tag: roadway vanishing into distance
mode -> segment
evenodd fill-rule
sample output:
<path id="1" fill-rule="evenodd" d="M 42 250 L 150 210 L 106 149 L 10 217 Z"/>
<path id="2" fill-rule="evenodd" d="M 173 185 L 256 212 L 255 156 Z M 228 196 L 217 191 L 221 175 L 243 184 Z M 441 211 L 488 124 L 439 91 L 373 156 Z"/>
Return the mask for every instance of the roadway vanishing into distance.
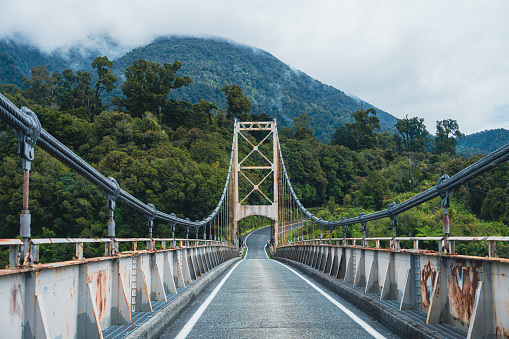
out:
<path id="1" fill-rule="evenodd" d="M 284 338 L 385 338 L 398 338 L 398 336 L 355 307 L 324 287 L 309 278 L 274 260 L 269 259 L 264 248 L 270 237 L 270 226 L 253 232 L 246 238 L 247 252 L 246 258 L 232 265 L 231 269 L 218 278 L 179 316 L 160 338 L 265 338 L 269 337 Z"/>

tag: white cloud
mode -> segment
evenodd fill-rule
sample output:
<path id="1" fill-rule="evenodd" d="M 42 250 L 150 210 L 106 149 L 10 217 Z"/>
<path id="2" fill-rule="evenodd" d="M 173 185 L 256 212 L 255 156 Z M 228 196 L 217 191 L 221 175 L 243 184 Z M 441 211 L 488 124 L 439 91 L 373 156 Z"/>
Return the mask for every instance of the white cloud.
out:
<path id="1" fill-rule="evenodd" d="M 0 24 L 0 36 L 19 32 L 46 50 L 89 42 L 91 38 L 107 34 L 126 47 L 134 47 L 149 41 L 158 35 L 174 34 L 224 37 L 242 43 L 265 49 L 286 63 L 326 83 L 357 96 L 399 117 L 406 115 L 424 117 L 429 130 L 434 133 L 435 120 L 447 118 L 456 119 L 463 132 L 470 133 L 490 128 L 509 128 L 507 89 L 509 85 L 509 21 L 505 18 L 509 12 L 509 2 L 501 0 L 475 1 L 441 1 L 411 2 L 400 0 L 380 1 L 304 1 L 276 0 L 246 1 L 230 0 L 208 1 L 201 0 L 175 1 L 92 0 L 86 1 L 48 0 L 43 2 L 34 0 L 3 0 L 2 5 L 2 20 Z"/>

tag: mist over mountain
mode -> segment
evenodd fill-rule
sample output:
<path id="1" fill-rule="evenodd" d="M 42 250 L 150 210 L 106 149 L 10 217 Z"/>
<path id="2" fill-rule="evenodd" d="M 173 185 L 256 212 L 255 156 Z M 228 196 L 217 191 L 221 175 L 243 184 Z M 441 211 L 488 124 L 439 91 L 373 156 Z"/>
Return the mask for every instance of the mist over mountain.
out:
<path id="1" fill-rule="evenodd" d="M 116 90 L 110 94 L 109 99 L 117 94 L 121 94 L 120 86 L 123 81 L 125 68 L 140 58 L 159 63 L 172 63 L 176 60 L 184 63 L 179 75 L 189 75 L 194 80 L 191 86 L 172 91 L 169 96 L 178 100 L 184 100 L 195 103 L 202 99 L 215 103 L 220 108 L 226 108 L 226 99 L 220 88 L 226 85 L 237 84 L 241 86 L 244 94 L 252 101 L 253 112 L 259 114 L 264 112 L 277 119 L 280 126 L 293 126 L 292 118 L 304 113 L 310 115 L 312 125 L 318 138 L 323 141 L 328 141 L 337 127 L 351 121 L 351 113 L 362 108 L 366 109 L 374 106 L 349 96 L 339 90 L 318 81 L 282 62 L 266 51 L 222 39 L 212 38 L 172 37 L 162 37 L 147 45 L 132 50 L 119 58 L 109 55 L 115 61 L 112 71 L 119 79 Z M 107 54 L 97 48 L 78 46 L 46 53 L 17 39 L 0 40 L 0 52 L 10 56 L 11 60 L 0 61 L 2 69 L 6 65 L 15 66 L 10 75 L 0 78 L 3 83 L 21 84 L 21 75 L 30 75 L 30 67 L 44 65 L 52 72 L 60 72 L 67 69 L 91 71 L 91 62 L 96 56 Z M 377 109 L 383 130 L 394 130 L 395 117 L 381 110 Z M 111 52 L 114 42 L 108 41 L 99 45 Z"/>
<path id="2" fill-rule="evenodd" d="M 263 112 L 277 119 L 279 127 L 288 126 L 293 127 L 293 118 L 305 113 L 310 116 L 312 126 L 318 139 L 325 142 L 329 141 L 337 127 L 353 121 L 351 113 L 360 109 L 375 108 L 383 131 L 395 132 L 396 117 L 354 96 L 346 95 L 343 91 L 327 85 L 286 64 L 264 50 L 218 38 L 178 37 L 161 37 L 149 44 L 124 52 L 126 48 L 119 45 L 107 36 L 98 36 L 89 44 L 63 48 L 47 53 L 24 42 L 22 37 L 0 40 L 0 83 L 10 83 L 21 86 L 23 76 L 30 76 L 30 67 L 44 65 L 52 72 L 61 72 L 66 69 L 89 71 L 93 74 L 91 63 L 96 56 L 106 55 L 115 62 L 112 71 L 118 78 L 117 89 L 107 96 L 108 101 L 116 95 L 122 95 L 120 87 L 125 77 L 124 70 L 136 60 L 142 59 L 163 64 L 179 61 L 183 64 L 177 75 L 189 75 L 194 81 L 190 86 L 170 91 L 170 98 L 196 103 L 203 99 L 215 104 L 221 109 L 226 109 L 226 99 L 220 88 L 226 85 L 237 84 L 241 86 L 243 92 L 252 102 L 253 112 L 259 114 Z M 476 133 L 458 142 L 459 150 L 467 153 L 476 151 L 489 152 L 504 140 L 508 141 L 500 130 L 495 130 L 496 137 L 491 136 L 492 130 Z"/>
<path id="3" fill-rule="evenodd" d="M 352 120 L 351 113 L 364 107 L 364 109 L 374 107 L 367 103 L 356 100 L 337 89 L 322 83 L 280 61 L 269 53 L 263 50 L 221 39 L 180 37 L 166 37 L 159 39 L 148 45 L 133 50 L 114 62 L 113 73 L 122 80 L 124 69 L 140 58 L 159 63 L 171 63 L 176 60 L 182 62 L 181 75 L 189 75 L 193 80 L 193 84 L 170 92 L 170 97 L 195 103 L 202 99 L 215 103 L 220 108 L 226 108 L 226 99 L 220 88 L 226 85 L 237 84 L 241 86 L 243 92 L 252 102 L 253 112 L 259 114 L 263 112 L 276 118 L 280 126 L 293 126 L 292 118 L 304 113 L 309 114 L 316 136 L 323 141 L 329 141 L 337 127 Z M 393 130 L 396 118 L 382 110 L 376 109 L 384 130 Z"/>

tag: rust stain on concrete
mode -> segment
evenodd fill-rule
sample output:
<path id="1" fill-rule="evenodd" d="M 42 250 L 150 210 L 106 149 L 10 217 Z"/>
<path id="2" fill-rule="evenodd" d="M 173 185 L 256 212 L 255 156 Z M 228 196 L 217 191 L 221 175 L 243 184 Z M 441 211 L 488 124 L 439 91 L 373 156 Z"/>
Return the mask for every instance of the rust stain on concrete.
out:
<path id="1" fill-rule="evenodd" d="M 433 290 L 437 273 L 436 268 L 432 268 L 430 261 L 424 266 L 421 272 L 421 284 L 420 286 L 421 290 L 422 302 L 422 306 L 429 309 L 431 298 L 431 294 Z"/>
<path id="2" fill-rule="evenodd" d="M 467 263 L 466 260 L 458 259 L 454 261 L 456 264 L 451 265 L 451 271 L 448 283 L 448 292 L 450 300 L 451 313 L 456 314 L 459 320 L 464 323 L 470 323 L 476 292 L 480 279 L 479 273 L 478 269 L 482 267 L 482 263 L 476 261 Z"/>
<path id="3" fill-rule="evenodd" d="M 22 311 L 21 298 L 18 298 L 18 294 L 20 293 L 20 289 L 19 286 L 13 286 L 13 287 L 10 292 L 9 313 L 12 316 L 20 316 Z"/>

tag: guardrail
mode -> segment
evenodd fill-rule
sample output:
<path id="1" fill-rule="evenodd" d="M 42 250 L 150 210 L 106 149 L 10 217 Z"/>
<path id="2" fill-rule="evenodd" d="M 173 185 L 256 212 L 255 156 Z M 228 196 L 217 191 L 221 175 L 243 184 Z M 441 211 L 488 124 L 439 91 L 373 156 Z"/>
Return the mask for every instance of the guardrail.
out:
<path id="1" fill-rule="evenodd" d="M 226 242 L 221 241 L 197 239 L 165 238 L 89 238 L 38 238 L 29 240 L 30 248 L 30 252 L 26 259 L 23 263 L 19 263 L 19 247 L 23 245 L 22 241 L 18 239 L 0 239 L 0 246 L 10 246 L 10 263 L 9 268 L 15 268 L 21 266 L 27 267 L 39 264 L 40 245 L 75 244 L 76 248 L 75 255 L 73 259 L 78 260 L 84 259 L 83 254 L 84 244 L 104 244 L 105 248 L 104 257 L 117 254 L 137 252 L 139 242 L 145 243 L 145 250 L 149 251 L 169 249 L 198 246 L 228 246 Z M 118 243 L 131 243 L 130 251 L 118 251 Z M 112 247 L 117 250 L 112 252 Z"/>
<path id="2" fill-rule="evenodd" d="M 505 236 L 480 236 L 478 237 L 380 237 L 358 238 L 328 238 L 305 240 L 296 240 L 286 245 L 332 245 L 346 247 L 350 246 L 355 247 L 359 247 L 369 249 L 384 249 L 408 251 L 417 251 L 422 250 L 429 251 L 431 250 L 419 248 L 419 242 L 437 242 L 436 248 L 438 249 L 435 253 L 442 254 L 456 254 L 455 249 L 455 242 L 466 242 L 470 241 L 477 242 L 486 242 L 488 249 L 488 258 L 497 258 L 496 242 L 504 242 L 509 243 L 509 237 Z M 401 242 L 412 242 L 412 248 L 402 248 Z M 385 247 L 381 246 L 382 242 L 388 243 Z M 375 247 L 369 246 L 370 243 L 374 243 Z M 444 245 L 447 241 L 447 247 Z"/>
<path id="3" fill-rule="evenodd" d="M 423 325 L 433 331 L 436 324 L 451 325 L 463 331 L 467 338 L 503 338 L 509 336 L 509 291 L 509 259 L 496 258 L 496 243 L 509 241 L 508 237 L 433 237 L 399 237 L 395 238 L 343 238 L 300 241 L 281 245 L 275 249 L 275 256 L 300 263 L 320 272 L 324 276 L 345 287 L 344 298 L 357 294 L 356 300 L 371 300 L 371 307 L 383 307 L 408 313 L 398 313 L 397 317 L 404 317 L 411 313 L 412 320 L 423 319 Z M 435 241 L 440 244 L 446 240 L 453 245 L 459 241 L 486 241 L 489 247 L 489 257 L 482 257 L 448 254 L 441 252 L 419 249 L 419 241 Z M 408 249 L 401 248 L 400 243 L 408 241 L 414 245 Z M 380 247 L 382 243 L 391 244 L 384 248 Z M 375 243 L 375 247 L 368 247 L 370 242 Z"/>
<path id="4" fill-rule="evenodd" d="M 232 245 L 216 241 L 206 240 L 131 238 L 115 238 L 114 242 L 131 242 L 130 251 L 119 252 L 114 255 L 92 258 L 83 258 L 83 243 L 112 244 L 112 239 L 31 239 L 32 255 L 36 253 L 40 246 L 76 244 L 76 259 L 63 262 L 30 265 L 17 268 L 0 270 L 0 326 L 2 330 L 0 337 L 13 338 L 53 337 L 100 338 L 105 329 L 111 326 L 134 329 L 136 316 L 164 307 L 174 298 L 169 295 L 182 293 L 185 287 L 191 284 L 206 273 L 221 264 L 239 255 L 237 249 Z M 17 239 L 0 241 L 0 245 L 19 247 L 22 242 Z M 139 242 L 146 242 L 147 250 L 136 250 Z M 17 261 L 18 253 L 15 248 L 10 251 Z M 149 317 L 151 313 L 144 315 Z"/>

